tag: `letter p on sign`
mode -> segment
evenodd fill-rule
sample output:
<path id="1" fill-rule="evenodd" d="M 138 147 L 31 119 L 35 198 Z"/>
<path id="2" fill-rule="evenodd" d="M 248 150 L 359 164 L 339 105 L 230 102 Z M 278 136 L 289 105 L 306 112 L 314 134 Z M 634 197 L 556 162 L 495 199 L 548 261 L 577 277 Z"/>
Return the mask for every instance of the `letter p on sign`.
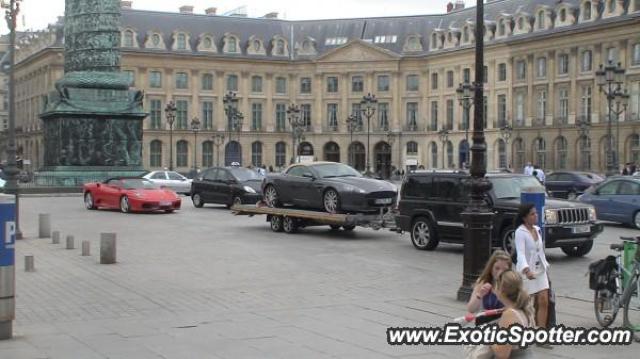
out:
<path id="1" fill-rule="evenodd" d="M 5 243 L 5 248 L 12 248 L 15 241 L 15 222 L 11 221 L 7 221 L 5 224 L 5 237 L 4 235 Z"/>

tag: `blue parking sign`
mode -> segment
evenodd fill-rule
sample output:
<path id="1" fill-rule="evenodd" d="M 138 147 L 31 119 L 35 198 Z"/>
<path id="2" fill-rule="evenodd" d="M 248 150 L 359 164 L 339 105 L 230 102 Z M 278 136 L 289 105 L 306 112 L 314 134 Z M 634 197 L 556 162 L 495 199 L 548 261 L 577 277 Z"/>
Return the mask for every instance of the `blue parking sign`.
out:
<path id="1" fill-rule="evenodd" d="M 11 202 L 0 202 L 0 266 L 13 266 L 15 261 L 15 203 Z"/>

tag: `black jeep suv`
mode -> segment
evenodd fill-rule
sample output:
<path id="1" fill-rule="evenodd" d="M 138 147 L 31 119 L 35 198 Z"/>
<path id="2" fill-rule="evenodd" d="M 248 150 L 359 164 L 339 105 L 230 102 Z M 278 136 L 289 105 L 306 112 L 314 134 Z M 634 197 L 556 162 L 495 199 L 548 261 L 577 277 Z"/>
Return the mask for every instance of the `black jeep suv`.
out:
<path id="1" fill-rule="evenodd" d="M 461 214 L 469 203 L 469 174 L 460 172 L 412 172 L 404 180 L 401 190 L 396 223 L 400 230 L 410 232 L 413 244 L 417 249 L 434 250 L 439 242 L 463 243 L 463 226 Z M 545 202 L 545 241 L 547 249 L 560 247 L 565 254 L 576 257 L 585 255 L 592 249 L 594 237 L 603 231 L 603 226 L 596 221 L 595 207 L 581 203 L 547 198 Z M 495 214 L 493 221 L 493 245 L 513 253 L 514 221 L 520 201 L 521 192 L 526 188 L 542 186 L 534 177 L 520 174 L 502 173 L 498 174 L 487 174 L 487 178 L 492 182 L 493 188 L 488 194 L 486 201 Z"/>

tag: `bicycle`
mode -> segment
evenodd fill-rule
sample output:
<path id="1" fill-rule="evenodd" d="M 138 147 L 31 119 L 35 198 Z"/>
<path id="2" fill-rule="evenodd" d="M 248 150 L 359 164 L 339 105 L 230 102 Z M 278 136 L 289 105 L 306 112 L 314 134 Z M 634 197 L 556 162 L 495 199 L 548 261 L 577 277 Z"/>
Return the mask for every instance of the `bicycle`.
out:
<path id="1" fill-rule="evenodd" d="M 624 244 L 611 244 L 609 248 L 618 252 L 615 258 L 615 265 L 608 272 L 601 285 L 594 291 L 594 309 L 596 318 L 599 324 L 604 327 L 610 326 L 615 320 L 619 310 L 623 308 L 624 319 L 623 317 L 624 326 L 634 331 L 635 341 L 640 341 L 640 236 L 635 238 L 629 237 L 620 237 Z"/>

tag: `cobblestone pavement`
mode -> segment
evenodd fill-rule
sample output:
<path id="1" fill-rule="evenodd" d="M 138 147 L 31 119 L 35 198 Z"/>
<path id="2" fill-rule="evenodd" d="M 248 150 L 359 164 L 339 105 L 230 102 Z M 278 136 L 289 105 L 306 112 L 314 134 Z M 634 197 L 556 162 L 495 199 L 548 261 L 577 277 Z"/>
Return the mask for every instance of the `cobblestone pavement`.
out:
<path id="1" fill-rule="evenodd" d="M 16 262 L 17 317 L 14 326 L 15 339 L 0 342 L 0 358 L 143 358 L 375 358 L 406 357 L 461 358 L 461 350 L 456 347 L 434 346 L 391 346 L 386 343 L 386 327 L 429 326 L 443 325 L 448 319 L 464 314 L 464 305 L 454 300 L 462 276 L 462 247 L 443 245 L 431 253 L 415 250 L 406 235 L 357 228 L 353 233 L 331 232 L 324 227 L 308 228 L 294 235 L 272 233 L 263 217 L 236 217 L 221 207 L 194 208 L 185 196 L 182 211 L 172 214 L 123 214 L 113 211 L 85 211 L 80 197 L 33 197 L 22 199 L 22 229 L 27 239 L 18 242 Z M 633 235 L 636 231 L 618 226 L 608 226 L 592 252 L 586 258 L 570 259 L 557 249 L 547 251 L 554 270 L 551 274 L 558 293 L 559 321 L 565 325 L 590 327 L 596 325 L 592 309 L 592 293 L 587 287 L 586 268 L 590 262 L 607 254 L 609 243 L 614 243 L 619 235 Z M 603 358 L 614 350 L 618 358 L 635 358 L 640 345 L 634 344 L 626 347 L 575 347 L 533 348 L 538 358 Z M 99 265 L 99 236 L 100 232 L 117 232 L 118 264 Z M 49 239 L 36 239 L 38 213 L 50 213 L 54 230 L 62 231 L 61 245 L 53 245 Z M 36 273 L 24 272 L 23 255 L 35 255 Z M 80 240 L 91 241 L 91 257 L 81 257 Z M 65 236 L 75 235 L 77 250 L 64 250 Z"/>

